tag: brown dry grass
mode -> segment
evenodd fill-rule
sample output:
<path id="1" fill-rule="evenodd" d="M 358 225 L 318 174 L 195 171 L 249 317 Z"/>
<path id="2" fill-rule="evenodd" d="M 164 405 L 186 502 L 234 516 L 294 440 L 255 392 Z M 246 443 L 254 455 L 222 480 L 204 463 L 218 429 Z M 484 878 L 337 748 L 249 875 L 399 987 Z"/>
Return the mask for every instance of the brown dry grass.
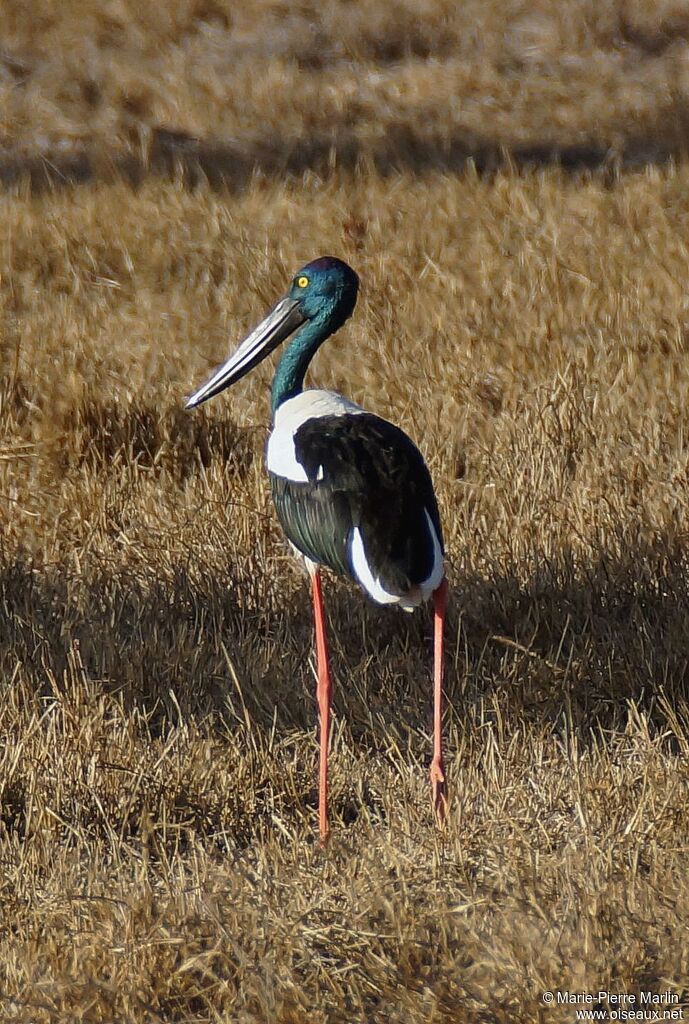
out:
<path id="1" fill-rule="evenodd" d="M 688 982 L 689 592 L 688 300 L 689 167 L 661 161 L 685 147 L 689 17 L 685 4 L 552 4 L 256 5 L 243 14 L 219 0 L 152 6 L 82 3 L 2 4 L 3 176 L 18 183 L 0 199 L 0 424 L 0 862 L 0 1007 L 4 1021 L 462 1022 L 571 1021 L 572 1009 L 542 1005 L 545 989 L 685 990 Z M 433 827 L 429 804 L 429 621 L 373 607 L 336 580 L 327 584 L 336 684 L 332 842 L 325 853 L 314 843 L 316 733 L 308 590 L 272 519 L 262 464 L 269 365 L 199 414 L 182 413 L 181 401 L 306 259 L 330 250 L 353 262 L 365 286 L 354 320 L 319 354 L 313 376 L 405 426 L 429 456 L 446 529 L 452 582 L 447 687 L 452 816 L 443 836 Z M 623 172 L 574 177 L 562 169 L 455 173 L 467 154 L 526 146 L 543 161 L 575 142 L 587 146 L 585 165 L 612 149 Z M 646 154 L 661 166 L 623 171 Z"/>

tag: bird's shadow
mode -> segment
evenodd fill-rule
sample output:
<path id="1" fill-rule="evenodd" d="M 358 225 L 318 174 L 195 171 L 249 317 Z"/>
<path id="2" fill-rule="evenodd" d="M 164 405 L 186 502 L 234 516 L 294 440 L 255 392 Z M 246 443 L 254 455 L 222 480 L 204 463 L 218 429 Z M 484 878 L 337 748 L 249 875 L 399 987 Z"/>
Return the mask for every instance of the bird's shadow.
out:
<path id="1" fill-rule="evenodd" d="M 166 579 L 145 580 L 117 573 L 71 578 L 66 571 L 39 571 L 18 559 L 0 569 L 0 665 L 7 689 L 24 684 L 22 701 L 64 696 L 72 714 L 87 716 L 101 694 L 144 713 L 131 720 L 146 724 L 141 739 L 165 737 L 180 723 L 219 738 L 234 730 L 242 747 L 255 752 L 256 764 L 279 763 L 295 742 L 300 748 L 297 777 L 284 789 L 263 765 L 257 783 L 232 811 L 232 842 L 239 851 L 271 826 L 277 804 L 295 820 L 314 813 L 318 798 L 313 764 L 303 753 L 304 736 L 315 735 L 317 717 L 313 665 L 313 628 L 309 584 L 285 568 L 287 587 L 265 591 L 237 583 L 232 571 L 200 577 L 181 565 Z M 504 569 L 471 574 L 455 572 L 446 628 L 447 732 L 450 752 L 466 738 L 481 744 L 486 721 L 498 722 L 503 738 L 548 730 L 576 739 L 580 750 L 601 742 L 601 736 L 622 734 L 629 723 L 630 707 L 645 717 L 645 728 L 680 749 L 688 720 L 689 572 L 681 544 L 660 538 L 655 543 L 584 561 L 568 556 L 542 563 L 528 575 Z M 336 818 L 350 824 L 364 812 L 372 821 L 386 817 L 386 801 L 372 767 L 393 748 L 419 763 L 427 762 L 432 721 L 431 651 L 432 615 L 429 608 L 412 615 L 371 605 L 344 583 L 328 579 L 325 586 L 338 734 L 348 740 L 346 759 L 363 754 L 367 770 L 337 775 L 331 808 Z M 209 811 L 207 793 L 173 794 L 176 813 L 221 837 L 227 834 L 221 794 Z M 17 792 L 2 820 L 21 829 L 24 794 Z M 134 831 L 141 826 L 135 815 L 121 826 Z"/>
<path id="2" fill-rule="evenodd" d="M 37 690 L 61 684 L 73 667 L 75 645 L 86 677 L 107 691 L 117 691 L 126 704 L 143 707 L 154 730 L 179 717 L 241 719 L 247 715 L 258 730 L 312 728 L 315 719 L 312 616 L 308 581 L 291 576 L 286 592 L 247 595 L 232 575 L 202 578 L 180 565 L 169 578 L 154 581 L 113 574 L 71 578 L 66 573 L 39 571 L 18 559 L 0 570 L 0 662 L 8 679 L 19 664 Z M 582 734 L 624 728 L 630 701 L 661 726 L 665 718 L 659 697 L 672 706 L 688 702 L 689 577 L 687 556 L 679 542 L 660 537 L 655 542 L 586 560 L 569 555 L 541 562 L 529 575 L 505 567 L 471 575 L 455 571 L 446 626 L 446 695 L 458 724 L 479 704 L 497 700 L 506 723 L 548 722 L 563 728 L 565 709 L 569 726 Z M 326 578 L 325 588 L 336 711 L 355 738 L 376 745 L 384 731 L 426 731 L 430 714 L 432 615 L 430 606 L 412 615 L 372 605 L 346 584 Z"/>

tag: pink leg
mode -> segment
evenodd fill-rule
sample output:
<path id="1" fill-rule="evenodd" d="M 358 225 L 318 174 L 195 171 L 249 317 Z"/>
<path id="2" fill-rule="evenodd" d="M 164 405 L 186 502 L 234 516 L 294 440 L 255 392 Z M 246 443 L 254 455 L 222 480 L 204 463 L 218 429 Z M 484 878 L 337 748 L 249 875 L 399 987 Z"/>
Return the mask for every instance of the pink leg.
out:
<path id="1" fill-rule="evenodd" d="M 314 610 L 316 637 L 318 675 L 317 688 L 320 722 L 319 811 L 319 830 L 321 841 L 325 841 L 329 832 L 328 817 L 328 756 L 332 686 L 329 669 L 326 630 L 320 573 L 317 568 L 312 576 Z"/>
<path id="2" fill-rule="evenodd" d="M 444 652 L 444 624 L 448 595 L 447 582 L 445 578 L 433 594 L 434 610 L 434 749 L 430 772 L 432 791 L 432 801 L 438 823 L 441 827 L 445 821 L 447 807 L 446 788 L 443 755 L 442 729 Z"/>

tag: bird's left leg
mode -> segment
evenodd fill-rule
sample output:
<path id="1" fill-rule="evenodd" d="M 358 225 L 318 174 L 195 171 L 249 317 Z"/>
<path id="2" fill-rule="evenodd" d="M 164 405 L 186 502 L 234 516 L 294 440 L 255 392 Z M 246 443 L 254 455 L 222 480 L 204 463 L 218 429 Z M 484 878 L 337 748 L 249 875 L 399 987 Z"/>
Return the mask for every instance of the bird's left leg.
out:
<path id="1" fill-rule="evenodd" d="M 320 727 L 319 805 L 319 829 L 321 841 L 325 841 L 329 832 L 328 815 L 328 754 L 332 692 L 332 685 L 329 668 L 329 661 L 320 571 L 316 566 L 311 570 L 316 638 L 318 679 L 317 680 L 317 697 L 319 709 Z"/>
<path id="2" fill-rule="evenodd" d="M 444 625 L 448 596 L 447 581 L 445 577 L 433 594 L 434 612 L 434 749 L 430 772 L 433 805 L 438 823 L 442 826 L 445 820 L 447 807 L 446 784 L 443 755 L 442 718 L 443 708 L 444 642 Z"/>

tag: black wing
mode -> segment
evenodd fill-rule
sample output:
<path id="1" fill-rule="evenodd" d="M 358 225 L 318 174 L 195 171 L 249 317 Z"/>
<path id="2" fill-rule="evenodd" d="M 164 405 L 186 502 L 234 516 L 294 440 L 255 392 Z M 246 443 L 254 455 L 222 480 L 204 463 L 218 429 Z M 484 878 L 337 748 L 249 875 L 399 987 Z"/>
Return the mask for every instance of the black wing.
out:
<path id="1" fill-rule="evenodd" d="M 307 557 L 340 573 L 354 576 L 350 556 L 352 532 L 358 526 L 370 568 L 385 590 L 401 595 L 428 578 L 434 565 L 434 548 L 426 517 L 428 512 L 442 549 L 442 534 L 437 504 L 429 471 L 418 449 L 401 429 L 369 413 L 318 417 L 306 422 L 294 433 L 295 456 L 304 469 L 309 482 L 295 482 L 270 474 L 276 511 L 289 539 Z"/>

